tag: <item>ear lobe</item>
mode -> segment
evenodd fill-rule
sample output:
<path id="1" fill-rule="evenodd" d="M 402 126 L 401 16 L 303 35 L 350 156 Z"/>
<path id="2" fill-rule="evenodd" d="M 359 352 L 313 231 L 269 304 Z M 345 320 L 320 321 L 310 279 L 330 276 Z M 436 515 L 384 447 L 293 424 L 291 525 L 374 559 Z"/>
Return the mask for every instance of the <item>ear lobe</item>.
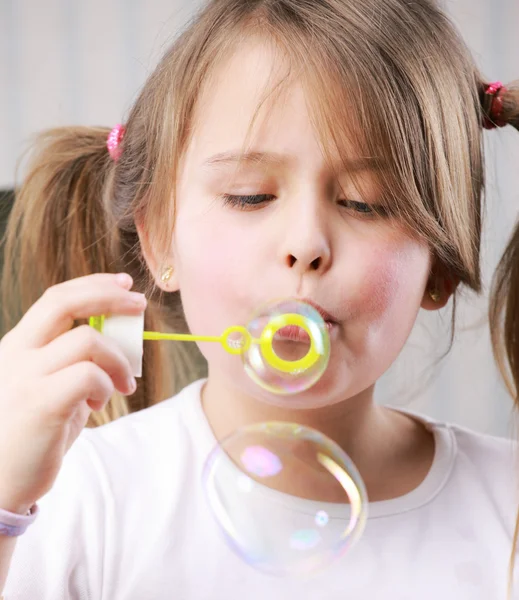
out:
<path id="1" fill-rule="evenodd" d="M 159 281 L 157 281 L 157 277 L 158 276 L 154 275 L 156 283 L 159 287 L 165 291 L 170 292 L 178 291 L 179 286 L 174 267 L 171 265 L 167 265 L 162 268 L 158 274 L 159 278 Z"/>
<path id="2" fill-rule="evenodd" d="M 447 303 L 450 297 L 450 296 L 445 293 L 442 293 L 428 286 L 425 290 L 421 305 L 423 309 L 431 311 L 437 310 L 443 308 Z"/>
<path id="3" fill-rule="evenodd" d="M 432 311 L 440 309 L 446 306 L 451 297 L 455 292 L 459 283 L 459 280 L 449 277 L 437 277 L 430 280 L 424 292 L 421 306 L 423 309 Z"/>
<path id="4" fill-rule="evenodd" d="M 163 257 L 159 258 L 156 250 L 151 243 L 148 236 L 147 231 L 143 228 L 141 224 L 136 222 L 136 227 L 140 243 L 142 253 L 156 285 L 165 292 L 173 292 L 179 290 L 179 284 L 173 264 L 172 256 L 166 256 L 166 264 Z"/>

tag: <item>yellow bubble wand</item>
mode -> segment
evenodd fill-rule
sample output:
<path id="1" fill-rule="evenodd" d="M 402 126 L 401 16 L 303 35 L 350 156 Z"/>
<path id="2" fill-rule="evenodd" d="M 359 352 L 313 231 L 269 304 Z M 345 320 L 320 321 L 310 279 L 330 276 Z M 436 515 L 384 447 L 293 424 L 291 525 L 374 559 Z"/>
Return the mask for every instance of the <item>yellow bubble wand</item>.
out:
<path id="1" fill-rule="evenodd" d="M 233 326 L 226 329 L 221 336 L 206 336 L 186 334 L 143 331 L 143 339 L 154 341 L 162 340 L 196 342 L 213 342 L 220 343 L 225 351 L 233 355 L 241 355 L 249 349 L 252 343 L 259 344 L 261 352 L 266 362 L 272 367 L 281 372 L 292 374 L 301 372 L 311 368 L 321 358 L 322 350 L 318 345 L 306 318 L 299 314 L 287 313 L 272 317 L 262 331 L 259 339 L 253 338 L 248 330 L 242 326 Z M 308 334 L 310 341 L 310 346 L 306 355 L 299 359 L 291 361 L 282 359 L 275 351 L 273 347 L 274 336 L 280 330 L 291 325 L 302 329 Z M 103 333 L 105 315 L 89 317 L 89 325 L 98 331 Z M 241 339 L 231 339 L 231 335 L 240 334 Z"/>

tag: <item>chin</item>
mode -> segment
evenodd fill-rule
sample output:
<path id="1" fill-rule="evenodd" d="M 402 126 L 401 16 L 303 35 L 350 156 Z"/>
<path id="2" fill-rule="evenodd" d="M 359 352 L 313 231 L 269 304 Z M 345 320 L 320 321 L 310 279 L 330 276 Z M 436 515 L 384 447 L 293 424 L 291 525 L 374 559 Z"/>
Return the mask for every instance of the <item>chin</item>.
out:
<path id="1" fill-rule="evenodd" d="M 281 394 L 269 391 L 263 388 L 258 384 L 250 379 L 246 386 L 246 393 L 254 399 L 266 404 L 287 410 L 309 410 L 327 407 L 338 403 L 346 399 L 351 396 L 348 387 L 343 381 L 341 386 L 336 381 L 332 381 L 330 377 L 324 376 L 310 388 L 300 392 L 288 394 Z"/>

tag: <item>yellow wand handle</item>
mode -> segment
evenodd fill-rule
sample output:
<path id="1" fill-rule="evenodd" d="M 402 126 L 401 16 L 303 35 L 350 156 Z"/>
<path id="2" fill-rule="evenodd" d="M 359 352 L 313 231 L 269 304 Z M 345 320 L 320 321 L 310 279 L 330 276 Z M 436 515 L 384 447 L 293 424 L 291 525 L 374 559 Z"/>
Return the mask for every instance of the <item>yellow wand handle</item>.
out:
<path id="1" fill-rule="evenodd" d="M 181 341 L 191 341 L 195 342 L 197 341 L 216 342 L 221 343 L 222 337 L 220 336 L 197 336 L 189 334 L 174 334 L 147 331 L 143 331 L 143 340 L 158 340 Z"/>
<path id="2" fill-rule="evenodd" d="M 225 330 L 221 336 L 204 336 L 185 334 L 142 331 L 142 340 L 154 340 L 215 342 L 220 343 L 225 351 L 234 355 L 239 355 L 247 352 L 252 343 L 259 344 L 263 355 L 267 363 L 281 372 L 292 373 L 296 371 L 303 371 L 313 366 L 317 361 L 322 353 L 322 349 L 317 343 L 305 318 L 297 314 L 283 314 L 273 318 L 264 329 L 259 339 L 253 339 L 249 331 L 244 326 L 232 326 Z M 289 361 L 281 359 L 274 350 L 272 345 L 275 334 L 281 329 L 288 326 L 294 326 L 299 327 L 306 331 L 310 338 L 310 348 L 306 356 L 296 361 Z M 90 318 L 89 325 L 103 333 L 105 316 L 95 316 Z M 231 340 L 231 335 L 238 335 Z"/>

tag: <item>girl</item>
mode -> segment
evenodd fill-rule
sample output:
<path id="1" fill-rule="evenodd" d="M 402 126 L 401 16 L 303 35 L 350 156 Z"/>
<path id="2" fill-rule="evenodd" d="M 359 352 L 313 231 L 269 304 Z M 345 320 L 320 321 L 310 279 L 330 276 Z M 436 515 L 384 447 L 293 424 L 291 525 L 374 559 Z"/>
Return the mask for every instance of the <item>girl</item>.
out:
<path id="1" fill-rule="evenodd" d="M 212 0 L 170 49 L 148 81 L 122 129 L 110 133 L 103 128 L 55 130 L 42 135 L 14 209 L 7 238 L 4 309 L 11 318 L 18 303 L 24 316 L 0 344 L 0 559 L 6 599 L 103 599 L 358 598 L 486 600 L 505 597 L 516 500 L 512 449 L 510 443 L 374 404 L 374 384 L 400 353 L 420 308 L 433 311 L 445 306 L 459 284 L 480 290 L 479 255 L 483 182 L 482 126 L 519 125 L 517 92 L 486 84 L 452 25 L 431 0 Z M 347 556 L 310 580 L 274 579 L 252 569 L 224 545 L 203 496 L 199 473 L 208 453 L 221 438 L 249 423 L 283 419 L 315 427 L 336 441 L 356 463 L 368 490 L 370 519 L 362 539 Z M 138 391 L 126 358 L 114 344 L 80 322 L 93 314 L 145 314 L 147 330 L 179 329 L 179 314 L 192 332 L 219 335 L 228 325 L 245 324 L 256 307 L 271 299 L 291 296 L 318 304 L 327 321 L 333 349 L 329 367 L 314 389 L 286 398 L 265 392 L 249 380 L 237 360 L 211 344 L 199 345 L 208 364 L 208 376 L 184 388 L 175 398 L 156 404 L 167 392 L 169 369 L 183 364 L 177 355 L 168 363 L 156 343 L 148 344 Z M 82 430 L 93 410 L 99 423 L 126 411 L 124 395 L 128 396 L 131 414 L 99 428 Z M 286 496 L 283 503 L 295 514 L 308 506 L 308 498 Z"/>

